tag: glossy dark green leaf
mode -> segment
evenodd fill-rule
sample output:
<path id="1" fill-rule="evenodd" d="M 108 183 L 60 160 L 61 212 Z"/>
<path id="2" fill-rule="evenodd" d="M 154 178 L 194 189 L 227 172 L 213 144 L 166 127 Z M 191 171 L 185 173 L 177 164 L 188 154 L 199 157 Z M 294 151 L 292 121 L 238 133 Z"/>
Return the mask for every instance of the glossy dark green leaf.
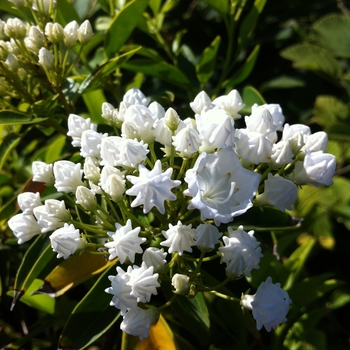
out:
<path id="1" fill-rule="evenodd" d="M 229 0 L 205 0 L 206 3 L 212 7 L 221 14 L 227 14 L 229 9 Z"/>
<path id="2" fill-rule="evenodd" d="M 21 139 L 22 138 L 18 135 L 14 133 L 10 133 L 4 137 L 1 143 L 0 148 L 0 168 L 1 170 L 3 166 L 12 150 L 18 145 Z"/>
<path id="3" fill-rule="evenodd" d="M 115 273 L 115 265 L 113 265 L 104 272 L 85 296 L 77 305 L 74 309 L 65 325 L 59 341 L 59 349 L 82 349 L 90 344 L 105 332 L 117 321 L 120 316 L 118 309 L 109 305 L 112 298 L 112 295 L 106 293 L 105 289 L 110 287 L 111 283 L 108 278 L 108 276 Z"/>
<path id="4" fill-rule="evenodd" d="M 25 124 L 30 124 L 39 123 L 47 119 L 48 118 L 38 118 L 31 115 L 19 112 L 12 111 L 6 110 L 2 110 L 4 111 L 0 111 L 0 124 L 3 125 Z"/>
<path id="5" fill-rule="evenodd" d="M 122 10 L 118 12 L 116 16 L 112 22 L 110 27 L 107 32 L 106 37 L 105 49 L 108 57 L 110 58 L 119 51 L 129 37 L 132 32 L 136 26 L 139 20 L 147 6 L 150 0 L 133 0 L 126 5 Z"/>
<path id="6" fill-rule="evenodd" d="M 303 80 L 290 76 L 282 75 L 278 77 L 268 81 L 267 82 L 262 84 L 260 88 L 261 91 L 269 90 L 274 89 L 289 89 L 294 88 L 301 87 L 305 86 L 305 82 Z"/>
<path id="7" fill-rule="evenodd" d="M 106 102 L 106 97 L 105 97 L 102 89 L 97 89 L 97 90 L 85 92 L 82 96 L 87 107 L 89 112 L 89 116 L 90 116 L 92 122 L 99 124 L 104 124 L 107 122 L 101 117 L 102 112 L 101 107 L 104 102 Z"/>
<path id="8" fill-rule="evenodd" d="M 205 49 L 201 55 L 201 56 L 196 66 L 196 71 L 198 80 L 203 84 L 207 83 L 213 74 L 215 70 L 215 63 L 217 54 L 221 39 L 218 35 L 210 45 L 210 46 Z"/>
<path id="9" fill-rule="evenodd" d="M 79 24 L 80 22 L 80 18 L 76 11 L 74 7 L 69 0 L 59 0 L 57 6 L 57 17 L 56 21 L 62 25 L 64 27 L 70 22 L 76 20 Z"/>
<path id="10" fill-rule="evenodd" d="M 247 86 L 243 89 L 242 94 L 242 99 L 246 105 L 240 112 L 240 113 L 247 114 L 251 114 L 251 108 L 256 102 L 259 106 L 266 103 L 264 99 L 260 93 L 254 87 L 250 86 Z"/>

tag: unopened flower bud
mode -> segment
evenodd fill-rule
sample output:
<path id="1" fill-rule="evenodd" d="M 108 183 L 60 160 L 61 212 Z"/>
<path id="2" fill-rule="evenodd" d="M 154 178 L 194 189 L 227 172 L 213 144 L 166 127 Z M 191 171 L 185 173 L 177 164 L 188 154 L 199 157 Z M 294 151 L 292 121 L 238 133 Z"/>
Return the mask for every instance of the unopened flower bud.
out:
<path id="1" fill-rule="evenodd" d="M 80 26 L 78 30 L 78 38 L 80 42 L 82 45 L 86 45 L 90 40 L 93 35 L 93 32 L 92 27 L 89 21 L 90 20 L 85 20 Z"/>
<path id="2" fill-rule="evenodd" d="M 65 26 L 64 31 L 64 42 L 65 46 L 69 49 L 75 46 L 77 42 L 78 38 L 78 32 L 79 26 L 77 22 L 76 21 L 72 21 Z"/>
<path id="3" fill-rule="evenodd" d="M 86 187 L 84 186 L 78 186 L 76 192 L 76 203 L 82 206 L 85 210 L 89 211 L 93 211 L 96 207 L 96 198 L 93 192 Z"/>
<path id="4" fill-rule="evenodd" d="M 44 34 L 36 27 L 31 25 L 28 35 L 24 40 L 26 47 L 32 51 L 36 53 L 44 46 Z"/>
<path id="5" fill-rule="evenodd" d="M 189 283 L 189 277 L 185 275 L 181 274 L 175 274 L 172 279 L 172 285 L 175 289 L 174 293 L 178 294 L 185 295 L 188 293 L 190 288 Z"/>
<path id="6" fill-rule="evenodd" d="M 51 43 L 56 44 L 63 41 L 65 37 L 63 27 L 58 23 L 52 23 L 50 22 L 46 24 L 45 29 L 45 34 L 48 39 Z"/>
<path id="7" fill-rule="evenodd" d="M 54 183 L 53 168 L 53 164 L 46 164 L 45 162 L 37 161 L 33 161 L 32 166 L 33 182 L 42 182 L 49 186 L 53 185 Z"/>
<path id="8" fill-rule="evenodd" d="M 25 26 L 21 20 L 17 18 L 9 18 L 6 22 L 6 24 L 4 30 L 6 35 L 11 38 L 20 40 L 25 38 L 26 34 L 26 30 L 27 31 Z"/>
<path id="9" fill-rule="evenodd" d="M 17 72 L 19 65 L 17 57 L 13 54 L 9 54 L 7 57 L 5 62 L 6 64 L 13 73 Z"/>
<path id="10" fill-rule="evenodd" d="M 51 70 L 54 66 L 54 55 L 48 50 L 44 47 L 42 47 L 39 51 L 38 58 L 39 56 L 39 63 L 43 68 L 47 70 Z"/>
<path id="11" fill-rule="evenodd" d="M 165 123 L 168 128 L 173 132 L 175 132 L 177 129 L 180 122 L 180 119 L 177 113 L 173 108 L 170 108 L 166 111 L 165 116 Z"/>

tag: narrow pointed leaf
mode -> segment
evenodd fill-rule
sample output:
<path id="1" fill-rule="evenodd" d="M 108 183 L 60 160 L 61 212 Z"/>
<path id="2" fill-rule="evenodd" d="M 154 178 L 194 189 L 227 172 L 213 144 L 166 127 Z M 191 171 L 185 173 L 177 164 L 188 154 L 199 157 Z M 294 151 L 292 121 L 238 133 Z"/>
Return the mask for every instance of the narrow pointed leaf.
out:
<path id="1" fill-rule="evenodd" d="M 212 7 L 221 14 L 227 14 L 229 9 L 229 0 L 205 0 L 206 3 Z"/>
<path id="2" fill-rule="evenodd" d="M 246 86 L 243 90 L 242 95 L 242 99 L 246 105 L 240 112 L 240 113 L 247 114 L 251 114 L 251 109 L 252 105 L 256 103 L 259 105 L 265 104 L 266 102 L 260 93 L 254 87 L 250 86 Z"/>
<path id="3" fill-rule="evenodd" d="M 3 125 L 25 124 L 30 124 L 39 123 L 49 118 L 38 118 L 29 114 L 18 112 L 6 110 L 2 110 L 4 111 L 0 111 L 0 124 Z"/>
<path id="4" fill-rule="evenodd" d="M 18 135 L 14 133 L 10 133 L 4 137 L 1 143 L 0 148 L 0 168 L 1 170 L 3 166 L 12 150 L 18 145 L 21 139 L 22 138 Z"/>

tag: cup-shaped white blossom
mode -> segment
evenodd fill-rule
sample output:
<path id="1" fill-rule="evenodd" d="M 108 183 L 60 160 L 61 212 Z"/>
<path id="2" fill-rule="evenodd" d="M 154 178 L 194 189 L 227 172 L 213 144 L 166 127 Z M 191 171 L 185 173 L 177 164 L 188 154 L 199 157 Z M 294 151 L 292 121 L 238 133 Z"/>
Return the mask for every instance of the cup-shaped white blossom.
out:
<path id="1" fill-rule="evenodd" d="M 33 182 L 42 182 L 49 186 L 53 185 L 55 180 L 54 178 L 53 171 L 53 164 L 48 164 L 44 162 L 40 161 L 33 161 L 32 166 Z"/>
<path id="2" fill-rule="evenodd" d="M 69 255 L 73 254 L 78 250 L 84 249 L 86 246 L 86 240 L 80 236 L 79 229 L 75 229 L 74 225 L 65 223 L 63 227 L 56 230 L 49 236 L 51 243 L 52 250 L 57 253 L 57 258 L 62 258 L 67 259 Z"/>
<path id="3" fill-rule="evenodd" d="M 235 152 L 230 148 L 224 148 L 213 154 L 202 153 L 197 159 L 194 167 L 186 172 L 185 180 L 188 184 L 188 189 L 183 192 L 187 196 L 193 197 L 187 209 L 199 209 L 201 212 L 201 220 L 210 219 L 214 219 L 216 225 L 232 221 L 233 217 L 243 214 L 253 205 L 252 200 L 258 187 L 260 179 L 260 175 L 243 168 Z"/>
<path id="4" fill-rule="evenodd" d="M 195 238 L 196 245 L 201 251 L 208 252 L 214 249 L 216 245 L 220 243 L 219 239 L 221 238 L 222 234 L 217 228 L 216 226 L 209 224 L 200 224 L 195 230 L 195 235 L 194 240 Z"/>
<path id="5" fill-rule="evenodd" d="M 146 264 L 148 267 L 153 266 L 154 270 L 154 272 L 161 272 L 165 270 L 166 262 L 167 264 L 166 258 L 167 254 L 162 247 L 161 249 L 154 247 L 149 247 L 143 252 L 142 259 Z"/>
<path id="6" fill-rule="evenodd" d="M 61 160 L 63 161 L 58 161 L 54 163 L 53 170 L 55 181 L 54 185 L 58 192 L 75 193 L 78 186 L 83 185 L 82 178 L 83 171 L 80 163 L 75 164 L 75 163 L 69 161 Z"/>
<path id="7" fill-rule="evenodd" d="M 245 119 L 247 130 L 260 133 L 269 139 L 269 141 L 273 143 L 277 141 L 277 134 L 276 132 L 277 128 L 274 124 L 273 118 L 269 110 L 265 108 L 261 109 L 257 108 L 252 113 L 250 116 L 246 116 Z"/>
<path id="8" fill-rule="evenodd" d="M 216 148 L 234 147 L 235 136 L 234 121 L 232 117 L 223 110 L 219 109 L 212 109 L 199 115 L 195 115 L 197 126 L 198 132 L 203 141 L 202 142 L 201 151 L 206 152 L 213 152 Z"/>
<path id="9" fill-rule="evenodd" d="M 64 28 L 64 43 L 66 47 L 70 49 L 76 45 L 78 40 L 78 31 L 79 27 L 78 23 L 74 20 L 66 25 Z"/>
<path id="10" fill-rule="evenodd" d="M 126 284 L 130 279 L 130 275 L 133 269 L 132 266 L 129 265 L 126 272 L 119 266 L 115 269 L 117 270 L 117 275 L 111 275 L 107 277 L 111 282 L 111 287 L 105 289 L 105 292 L 113 295 L 110 305 L 120 309 L 121 315 L 124 316 L 129 309 L 133 309 L 137 307 L 137 301 L 136 297 L 131 294 L 131 286 Z"/>
<path id="11" fill-rule="evenodd" d="M 91 190 L 84 186 L 78 186 L 75 194 L 76 198 L 76 203 L 82 206 L 85 210 L 92 211 L 96 208 L 97 201 L 95 195 Z"/>
<path id="12" fill-rule="evenodd" d="M 298 193 L 297 186 L 291 181 L 282 177 L 277 174 L 274 176 L 269 172 L 268 178 L 264 183 L 264 192 L 256 197 L 256 204 L 262 206 L 266 205 L 270 205 L 275 207 L 282 211 L 288 210 L 292 210 L 292 206 L 296 201 Z"/>
<path id="13" fill-rule="evenodd" d="M 138 307 L 129 310 L 124 316 L 120 326 L 121 330 L 126 333 L 135 336 L 139 336 L 140 340 L 142 340 L 148 337 L 151 325 L 156 323 L 158 319 L 160 314 L 157 308 L 152 307 L 148 309 L 142 309 Z"/>
<path id="14" fill-rule="evenodd" d="M 147 267 L 146 263 L 143 261 L 141 267 L 140 267 L 134 265 L 132 270 L 130 274 L 130 279 L 126 284 L 131 287 L 131 293 L 137 300 L 137 302 L 146 303 L 150 301 L 152 294 L 157 296 L 157 288 L 161 285 L 157 282 L 159 275 L 158 273 L 153 273 L 153 266 Z"/>
<path id="15" fill-rule="evenodd" d="M 242 306 L 253 311 L 252 312 L 253 316 L 256 321 L 258 331 L 263 327 L 269 332 L 273 329 L 276 329 L 278 325 L 287 321 L 286 316 L 289 310 L 289 306 L 292 302 L 287 292 L 280 287 L 280 283 L 273 284 L 271 277 L 268 277 L 265 282 L 262 282 L 258 288 L 255 295 L 245 295 L 241 302 Z"/>
<path id="16" fill-rule="evenodd" d="M 303 162 L 297 162 L 295 166 L 294 175 L 294 180 L 298 185 L 311 184 L 318 186 L 322 185 L 329 186 L 334 183 L 332 179 L 335 173 L 336 167 L 336 159 L 334 155 L 322 152 L 323 151 L 311 152 L 307 150 L 305 157 Z"/>
<path id="17" fill-rule="evenodd" d="M 93 35 L 93 32 L 92 27 L 89 20 L 85 20 L 80 26 L 78 30 L 78 38 L 81 44 L 86 45 L 90 40 Z"/>
<path id="18" fill-rule="evenodd" d="M 180 130 L 176 135 L 172 137 L 175 149 L 181 157 L 186 158 L 190 158 L 197 153 L 202 141 L 198 133 L 192 126 L 188 125 Z"/>
<path id="19" fill-rule="evenodd" d="M 263 255 L 261 253 L 260 242 L 258 242 L 254 236 L 254 231 L 244 232 L 243 226 L 239 226 L 237 230 L 233 230 L 230 226 L 228 230 L 229 237 L 225 236 L 223 238 L 225 246 L 220 247 L 219 250 L 223 256 L 222 259 L 227 265 L 226 272 L 228 277 L 236 278 L 244 274 L 248 277 L 250 277 L 250 273 L 253 268 L 258 270 L 260 259 Z"/>
<path id="20" fill-rule="evenodd" d="M 145 96 L 139 89 L 135 88 L 131 88 L 124 94 L 123 98 L 123 102 L 127 104 L 127 106 L 134 105 L 139 105 L 148 106 L 150 99 L 145 97 Z"/>
<path id="21" fill-rule="evenodd" d="M 34 208 L 42 205 L 39 192 L 34 193 L 32 192 L 24 192 L 20 194 L 19 194 L 17 198 L 17 201 L 20 208 L 25 215 L 33 214 L 33 210 Z"/>
<path id="22" fill-rule="evenodd" d="M 74 114 L 70 114 L 68 118 L 68 130 L 67 135 L 71 137 L 72 137 L 73 141 L 72 142 L 73 147 L 81 147 L 81 139 L 83 131 L 90 130 L 95 130 L 96 132 L 97 126 L 98 125 L 91 123 L 91 122 L 90 118 L 85 119 L 79 116 Z"/>
<path id="23" fill-rule="evenodd" d="M 146 238 L 139 237 L 140 227 L 133 229 L 130 218 L 123 227 L 120 223 L 115 223 L 116 231 L 114 232 L 106 232 L 112 239 L 112 241 L 105 243 L 105 247 L 108 248 L 109 255 L 109 260 L 119 257 L 121 263 L 125 262 L 128 257 L 132 263 L 135 261 L 135 254 L 143 251 L 140 245 L 146 241 Z"/>
<path id="24" fill-rule="evenodd" d="M 190 289 L 189 282 L 189 276 L 183 275 L 185 274 L 180 274 L 176 273 L 172 278 L 172 282 L 171 283 L 172 285 L 175 289 L 174 293 L 182 295 L 187 295 Z"/>
<path id="25" fill-rule="evenodd" d="M 102 165 L 119 166 L 126 168 L 136 168 L 139 164 L 145 160 L 149 152 L 148 145 L 141 141 L 137 141 L 137 139 L 126 139 L 121 137 L 115 136 L 108 136 L 110 137 L 103 138 L 101 144 L 101 151 Z"/>
<path id="26" fill-rule="evenodd" d="M 86 130 L 82 132 L 81 141 L 81 148 L 80 155 L 85 158 L 86 157 L 91 157 L 100 158 L 101 146 L 102 139 L 107 137 L 108 134 L 105 134 L 99 133 L 94 130 Z"/>
<path id="27" fill-rule="evenodd" d="M 242 102 L 242 99 L 240 95 L 237 90 L 234 89 L 227 95 L 220 96 L 213 101 L 212 103 L 216 106 L 225 110 L 225 112 L 235 119 L 240 119 L 241 117 L 242 116 L 237 113 L 246 105 Z"/>
<path id="28" fill-rule="evenodd" d="M 169 168 L 162 174 L 162 165 L 160 160 L 157 160 L 152 170 L 149 170 L 141 164 L 139 166 L 139 177 L 128 175 L 127 178 L 134 186 L 126 191 L 126 195 L 136 196 L 136 197 L 131 204 L 131 207 L 136 207 L 143 204 L 143 212 L 147 213 L 155 206 L 161 214 L 165 214 L 164 200 L 176 200 L 176 196 L 171 191 L 171 189 L 180 185 L 182 181 L 176 180 L 171 180 L 173 169 Z"/>
<path id="29" fill-rule="evenodd" d="M 282 109 L 279 104 L 266 104 L 258 106 L 257 104 L 254 104 L 251 109 L 252 109 L 252 112 L 257 111 L 255 110 L 262 111 L 263 109 L 267 109 L 270 113 L 272 117 L 273 121 L 273 123 L 278 131 L 283 131 L 283 126 L 285 119 L 284 115 L 283 114 Z"/>
<path id="30" fill-rule="evenodd" d="M 201 91 L 201 92 L 197 94 L 193 102 L 190 103 L 190 106 L 192 110 L 193 110 L 195 114 L 199 114 L 199 115 L 203 112 L 205 112 L 213 108 L 215 106 L 214 105 L 211 100 L 207 93 L 205 91 Z"/>
<path id="31" fill-rule="evenodd" d="M 195 231 L 192 227 L 192 225 L 183 225 L 181 221 L 178 221 L 177 225 L 173 225 L 169 223 L 169 229 L 166 231 L 163 230 L 162 233 L 166 240 L 160 243 L 162 246 L 169 247 L 168 252 L 170 253 L 177 252 L 181 256 L 184 251 L 193 252 L 191 247 L 195 245 L 194 237 L 195 235 Z"/>
<path id="32" fill-rule="evenodd" d="M 8 222 L 9 227 L 13 232 L 15 236 L 18 240 L 18 244 L 21 244 L 29 240 L 33 237 L 41 233 L 41 226 L 37 222 L 33 215 L 26 215 L 21 213 L 13 216 Z"/>
<path id="33" fill-rule="evenodd" d="M 44 69 L 49 70 L 53 69 L 54 65 L 54 56 L 49 50 L 44 47 L 43 47 L 39 50 L 38 55 L 38 62 Z"/>

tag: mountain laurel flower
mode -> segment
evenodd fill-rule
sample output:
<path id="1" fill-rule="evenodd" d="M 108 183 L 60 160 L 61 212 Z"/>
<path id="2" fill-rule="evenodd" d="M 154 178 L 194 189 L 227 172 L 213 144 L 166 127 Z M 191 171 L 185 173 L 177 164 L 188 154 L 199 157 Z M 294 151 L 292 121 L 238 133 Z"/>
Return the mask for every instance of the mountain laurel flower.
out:
<path id="1" fill-rule="evenodd" d="M 78 33 L 79 25 L 75 20 L 73 21 L 68 23 L 64 28 L 64 42 L 65 46 L 69 49 L 73 48 L 77 43 L 78 39 Z"/>
<path id="2" fill-rule="evenodd" d="M 35 26 L 31 26 L 29 30 L 28 36 L 24 39 L 25 45 L 26 47 L 32 51 L 37 54 L 40 49 L 41 48 L 45 46 L 45 39 L 44 35 L 40 30 L 39 28 Z"/>
<path id="3" fill-rule="evenodd" d="M 222 223 L 229 223 L 233 218 L 246 212 L 249 208 L 253 206 L 252 201 L 258 187 L 261 175 L 243 168 L 235 152 L 230 148 L 224 148 L 213 154 L 202 153 L 197 159 L 193 168 L 186 171 L 185 181 L 188 183 L 188 189 L 184 191 L 184 195 L 193 197 L 187 209 L 198 209 L 201 213 L 201 220 L 213 219 L 218 227 Z"/>
<path id="4" fill-rule="evenodd" d="M 34 193 L 32 192 L 23 192 L 18 195 L 17 200 L 19 206 L 22 211 L 25 215 L 33 214 L 33 210 L 34 208 L 42 205 L 39 192 Z"/>
<path id="5" fill-rule="evenodd" d="M 131 88 L 124 94 L 122 103 L 123 102 L 126 103 L 127 106 L 134 105 L 139 105 L 148 106 L 150 101 L 150 99 L 145 97 L 145 96 L 139 89 L 135 88 Z"/>
<path id="6" fill-rule="evenodd" d="M 71 137 L 72 137 L 73 141 L 72 142 L 73 147 L 81 147 L 81 141 L 82 133 L 87 130 L 92 130 L 96 131 L 97 129 L 97 125 L 91 122 L 90 118 L 85 119 L 79 116 L 74 114 L 70 114 L 68 118 L 68 130 L 67 135 Z"/>
<path id="7" fill-rule="evenodd" d="M 132 263 L 135 261 L 135 253 L 142 253 L 143 251 L 140 245 L 146 241 L 146 238 L 142 238 L 138 236 L 141 228 L 139 227 L 132 229 L 131 219 L 128 219 L 125 226 L 118 223 L 115 224 L 116 230 L 115 232 L 106 232 L 113 240 L 105 244 L 105 247 L 108 248 L 109 255 L 109 261 L 119 256 L 120 263 L 124 263 L 128 257 Z"/>
<path id="8" fill-rule="evenodd" d="M 164 108 L 157 102 L 155 101 L 150 104 L 149 104 L 148 108 L 152 114 L 155 121 L 159 120 L 165 117 L 165 112 Z"/>
<path id="9" fill-rule="evenodd" d="M 181 157 L 186 158 L 190 158 L 197 153 L 201 145 L 202 141 L 197 131 L 193 127 L 188 125 L 180 130 L 176 135 L 172 137 L 175 149 Z"/>
<path id="10" fill-rule="evenodd" d="M 291 146 L 289 142 L 287 141 L 282 141 L 282 140 L 272 145 L 272 149 L 271 160 L 270 166 L 273 168 L 278 168 L 282 165 L 284 165 L 293 162 L 293 154 Z"/>
<path id="11" fill-rule="evenodd" d="M 327 148 L 328 144 L 328 137 L 326 133 L 322 131 L 320 131 L 313 134 L 304 136 L 304 140 L 305 144 L 304 145 L 301 149 L 301 151 L 303 151 L 307 150 L 317 152 L 317 151 L 321 151 L 325 152 Z"/>
<path id="12" fill-rule="evenodd" d="M 215 107 L 207 93 L 205 91 L 201 91 L 201 92 L 197 94 L 193 102 L 190 103 L 190 106 L 194 113 L 199 115 L 203 112 L 205 112 Z"/>
<path id="13" fill-rule="evenodd" d="M 64 38 L 64 30 L 60 23 L 54 23 L 48 22 L 45 26 L 45 35 L 52 44 L 56 44 L 60 42 L 63 42 Z"/>
<path id="14" fill-rule="evenodd" d="M 9 227 L 13 232 L 13 233 L 18 240 L 18 245 L 28 241 L 33 237 L 41 233 L 41 226 L 37 222 L 33 215 L 27 215 L 23 213 L 14 215 L 8 222 Z"/>
<path id="15" fill-rule="evenodd" d="M 52 233 L 49 237 L 53 251 L 57 253 L 57 258 L 62 258 L 67 259 L 70 255 L 74 254 L 78 250 L 83 250 L 86 246 L 86 240 L 80 236 L 80 232 L 79 229 L 75 229 L 74 225 L 65 223 L 63 227 L 56 230 Z"/>
<path id="16" fill-rule="evenodd" d="M 251 109 L 253 114 L 254 111 L 262 111 L 263 109 L 267 109 L 270 113 L 272 117 L 273 121 L 273 125 L 275 126 L 277 131 L 283 131 L 283 126 L 285 119 L 284 115 L 283 114 L 282 109 L 279 104 L 266 104 L 258 106 L 257 104 L 254 104 Z"/>
<path id="17" fill-rule="evenodd" d="M 160 243 L 161 246 L 169 247 L 168 252 L 170 253 L 177 252 L 181 257 L 184 251 L 193 252 L 191 247 L 195 245 L 194 237 L 195 235 L 195 231 L 192 227 L 192 225 L 183 225 L 181 221 L 178 221 L 177 225 L 169 224 L 169 229 L 166 231 L 163 230 L 162 233 L 166 240 Z"/>
<path id="18" fill-rule="evenodd" d="M 39 58 L 38 62 L 44 69 L 49 70 L 53 69 L 54 65 L 54 60 L 55 56 L 48 50 L 44 47 L 43 47 L 39 50 L 38 54 L 38 58 Z"/>
<path id="19" fill-rule="evenodd" d="M 188 294 L 189 290 L 190 290 L 189 281 L 189 276 L 183 275 L 185 274 L 180 274 L 176 273 L 172 278 L 172 282 L 171 283 L 174 288 L 175 288 L 174 293 L 177 294 L 184 295 Z"/>
<path id="20" fill-rule="evenodd" d="M 195 115 L 197 126 L 198 132 L 203 141 L 202 142 L 202 146 L 200 148 L 201 151 L 210 153 L 219 148 L 234 147 L 235 136 L 234 121 L 232 117 L 223 110 L 217 109 L 212 109 L 199 115 Z"/>
<path id="21" fill-rule="evenodd" d="M 246 116 L 245 119 L 247 130 L 260 133 L 261 134 L 268 138 L 271 143 L 277 142 L 277 134 L 276 132 L 277 128 L 274 124 L 273 118 L 271 114 L 268 109 L 264 108 L 262 109 L 256 108 L 250 116 Z"/>
<path id="22" fill-rule="evenodd" d="M 165 270 L 165 267 L 167 262 L 166 259 L 167 253 L 166 251 L 165 253 L 163 248 L 160 249 L 155 247 L 149 247 L 143 252 L 142 259 L 145 262 L 147 267 L 153 266 L 155 272 L 159 273 Z"/>
<path id="23" fill-rule="evenodd" d="M 100 178 L 100 169 L 98 165 L 96 164 L 100 163 L 94 158 L 92 157 L 86 157 L 85 160 L 83 169 L 84 173 L 84 178 L 87 179 L 96 184 L 99 182 Z"/>
<path id="24" fill-rule="evenodd" d="M 116 108 L 111 104 L 107 102 L 104 102 L 102 105 L 102 112 L 101 116 L 110 124 L 114 124 L 114 123 L 118 125 L 119 124 L 118 115 L 118 109 Z"/>
<path id="25" fill-rule="evenodd" d="M 242 99 L 240 95 L 237 90 L 234 89 L 227 95 L 220 96 L 213 101 L 212 103 L 217 107 L 222 109 L 234 119 L 240 119 L 241 115 L 237 113 L 246 105 L 242 102 Z"/>
<path id="26" fill-rule="evenodd" d="M 4 29 L 5 34 L 9 37 L 13 39 L 20 40 L 24 39 L 26 37 L 27 31 L 25 24 L 18 18 L 8 18 L 6 22 Z"/>
<path id="27" fill-rule="evenodd" d="M 55 181 L 54 185 L 58 192 L 75 193 L 78 186 L 83 185 L 82 178 L 83 171 L 80 163 L 75 164 L 75 163 L 69 161 L 61 160 L 63 161 L 58 161 L 54 163 L 53 170 Z"/>
<path id="28" fill-rule="evenodd" d="M 160 313 L 157 308 L 152 307 L 148 309 L 144 309 L 137 307 L 127 311 L 127 312 L 124 316 L 120 326 L 120 329 L 124 332 L 130 335 L 137 336 L 142 340 L 148 338 L 150 327 L 158 321 Z"/>
<path id="29" fill-rule="evenodd" d="M 264 183 L 264 192 L 257 197 L 255 203 L 260 206 L 271 205 L 284 212 L 287 209 L 292 211 L 292 206 L 296 201 L 298 194 L 298 190 L 296 185 L 291 181 L 282 177 L 277 174 L 274 176 L 269 172 L 268 178 Z"/>
<path id="30" fill-rule="evenodd" d="M 152 294 L 157 296 L 157 292 L 156 288 L 161 287 L 157 280 L 159 276 L 158 273 L 153 273 L 153 266 L 147 267 L 146 263 L 143 261 L 141 267 L 136 266 L 134 265 L 132 270 L 130 274 L 130 279 L 126 284 L 131 287 L 131 293 L 137 300 L 137 302 L 146 303 L 150 301 Z"/>
<path id="31" fill-rule="evenodd" d="M 84 186 L 78 186 L 75 194 L 76 198 L 76 202 L 77 204 L 82 206 L 85 210 L 89 211 L 93 211 L 96 207 L 97 203 L 95 195 L 91 190 Z"/>
<path id="32" fill-rule="evenodd" d="M 253 268 L 258 270 L 260 259 L 263 255 L 261 253 L 260 242 L 258 242 L 254 236 L 254 231 L 252 230 L 247 233 L 243 229 L 242 225 L 235 230 L 228 226 L 228 231 L 229 237 L 225 236 L 223 238 L 225 246 L 220 247 L 219 250 L 222 255 L 222 259 L 227 265 L 226 272 L 228 277 L 236 278 L 244 273 L 248 277 L 250 277 L 250 273 Z"/>
<path id="33" fill-rule="evenodd" d="M 175 132 L 177 129 L 179 125 L 181 120 L 178 114 L 173 108 L 169 108 L 165 113 L 164 118 L 165 124 L 169 129 L 170 131 Z"/>
<path id="34" fill-rule="evenodd" d="M 289 142 L 292 149 L 293 155 L 297 155 L 305 144 L 305 137 L 311 134 L 311 131 L 309 127 L 305 125 L 301 124 L 292 124 L 294 125 L 285 124 L 284 126 L 281 140 L 283 141 L 287 141 Z"/>
<path id="35" fill-rule="evenodd" d="M 103 182 L 102 188 L 104 192 L 108 194 L 115 203 L 117 203 L 123 199 L 123 196 L 125 192 L 125 182 L 124 178 L 120 177 L 121 176 L 114 174 L 110 174 L 107 178 L 105 182 Z"/>
<path id="36" fill-rule="evenodd" d="M 292 302 L 287 292 L 280 287 L 280 283 L 273 284 L 271 277 L 268 277 L 265 282 L 262 282 L 258 288 L 255 295 L 245 295 L 240 302 L 243 307 L 252 311 L 253 316 L 256 321 L 258 331 L 263 327 L 269 332 L 273 329 L 275 330 L 278 325 L 287 321 L 286 316 L 289 310 L 289 306 Z"/>
<path id="37" fill-rule="evenodd" d="M 17 58 L 16 55 L 15 55 L 11 53 L 11 54 L 8 55 L 5 61 L 5 63 L 12 72 L 16 73 L 18 71 L 19 67 L 19 63 Z"/>
<path id="38" fill-rule="evenodd" d="M 318 186 L 322 185 L 329 186 L 333 184 L 333 180 L 332 179 L 335 173 L 336 167 L 336 159 L 334 155 L 322 152 L 323 151 L 312 152 L 306 149 L 306 154 L 303 162 L 298 162 L 295 164 L 294 175 L 294 180 L 298 185 L 311 184 Z"/>
<path id="39" fill-rule="evenodd" d="M 136 207 L 143 204 L 143 212 L 146 214 L 155 206 L 161 214 L 165 214 L 164 200 L 176 200 L 176 196 L 171 191 L 171 189 L 180 185 L 182 181 L 176 180 L 171 180 L 173 169 L 169 168 L 162 174 L 162 165 L 160 160 L 157 160 L 152 170 L 149 170 L 141 164 L 139 166 L 139 177 L 128 175 L 127 178 L 134 186 L 126 191 L 126 195 L 136 196 L 136 197 L 131 204 L 131 207 Z"/>
<path id="40" fill-rule="evenodd" d="M 86 130 L 82 132 L 81 141 L 81 146 L 80 155 L 85 158 L 86 157 L 91 157 L 100 158 L 101 149 L 101 145 L 102 139 L 107 137 L 109 135 L 106 133 L 104 134 L 96 132 L 95 130 Z"/>
<path id="41" fill-rule="evenodd" d="M 32 181 L 35 182 L 42 182 L 46 184 L 47 186 L 51 186 L 53 185 L 55 181 L 53 173 L 53 164 L 48 164 L 44 162 L 40 161 L 34 161 L 32 164 L 32 171 L 33 177 Z"/>
<path id="42" fill-rule="evenodd" d="M 78 38 L 81 44 L 84 45 L 85 45 L 90 42 L 92 35 L 93 37 L 93 32 L 92 27 L 89 20 L 85 20 L 80 26 L 78 30 Z"/>
<path id="43" fill-rule="evenodd" d="M 195 230 L 195 234 L 194 238 L 196 246 L 202 251 L 204 252 L 208 252 L 214 249 L 216 245 L 220 243 L 219 239 L 221 238 L 222 234 L 218 229 L 216 226 L 209 224 L 200 224 Z"/>

